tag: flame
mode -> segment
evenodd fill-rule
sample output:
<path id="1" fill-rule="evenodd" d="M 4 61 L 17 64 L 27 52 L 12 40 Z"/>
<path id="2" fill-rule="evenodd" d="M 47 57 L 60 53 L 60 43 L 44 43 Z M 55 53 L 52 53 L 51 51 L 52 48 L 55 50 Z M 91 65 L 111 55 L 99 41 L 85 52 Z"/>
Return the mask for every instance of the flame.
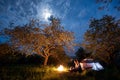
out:
<path id="1" fill-rule="evenodd" d="M 64 71 L 64 67 L 61 65 L 56 69 L 59 71 Z"/>

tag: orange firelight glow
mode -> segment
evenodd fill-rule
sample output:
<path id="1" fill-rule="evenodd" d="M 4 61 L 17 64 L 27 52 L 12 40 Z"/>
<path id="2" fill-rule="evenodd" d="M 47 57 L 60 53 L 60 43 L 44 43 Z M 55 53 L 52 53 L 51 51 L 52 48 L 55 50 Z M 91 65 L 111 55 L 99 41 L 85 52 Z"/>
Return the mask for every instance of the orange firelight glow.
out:
<path id="1" fill-rule="evenodd" d="M 64 67 L 61 65 L 56 69 L 61 72 L 61 71 L 65 71 Z"/>

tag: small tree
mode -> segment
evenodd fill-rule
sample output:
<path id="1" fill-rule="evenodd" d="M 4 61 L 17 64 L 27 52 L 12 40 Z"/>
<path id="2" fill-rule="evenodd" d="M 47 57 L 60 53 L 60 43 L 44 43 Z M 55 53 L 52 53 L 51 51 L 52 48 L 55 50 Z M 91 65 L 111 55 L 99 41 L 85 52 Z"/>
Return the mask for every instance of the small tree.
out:
<path id="1" fill-rule="evenodd" d="M 8 54 L 11 54 L 12 53 L 12 49 L 11 46 L 6 43 L 2 43 L 1 45 L 0 43 L 0 56 Z"/>
<path id="2" fill-rule="evenodd" d="M 3 43 L 1 44 L 0 45 L 0 64 L 6 65 L 16 63 L 14 62 L 18 62 L 16 60 L 19 58 L 16 56 L 16 52 L 18 51 L 14 51 L 14 49 L 15 48 L 11 47 L 12 46 L 7 43 Z M 18 53 L 17 52 L 17 54 L 18 54 Z"/>
<path id="3" fill-rule="evenodd" d="M 55 54 L 52 53 L 52 49 L 53 50 L 59 46 L 67 47 L 68 49 L 72 48 L 73 44 L 74 36 L 73 38 L 73 33 L 68 31 L 65 31 L 61 25 L 60 22 L 60 20 L 53 17 L 50 18 L 51 23 L 50 24 L 46 24 L 42 25 L 40 24 L 36 21 L 32 21 L 28 24 L 23 26 L 17 26 L 13 29 L 5 29 L 5 33 L 10 36 L 11 45 L 12 43 L 13 45 L 13 46 L 25 53 L 30 54 L 35 53 L 40 55 L 45 58 L 44 63 L 44 65 L 47 65 L 48 60 L 49 56 L 53 55 L 57 55 L 57 53 Z"/>

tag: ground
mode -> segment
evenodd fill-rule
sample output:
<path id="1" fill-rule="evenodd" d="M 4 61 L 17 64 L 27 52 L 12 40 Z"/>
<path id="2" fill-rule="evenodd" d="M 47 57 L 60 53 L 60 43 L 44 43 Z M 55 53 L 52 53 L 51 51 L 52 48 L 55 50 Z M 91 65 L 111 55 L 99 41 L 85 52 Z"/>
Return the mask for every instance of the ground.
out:
<path id="1" fill-rule="evenodd" d="M 55 66 L 37 66 L 33 65 L 35 66 L 29 65 L 19 65 L 15 66 L 0 66 L 0 80 L 120 80 L 120 76 L 119 78 L 120 72 L 114 69 L 114 71 L 113 73 L 113 69 L 100 71 L 84 71 L 80 73 L 78 72 L 68 72 L 70 71 L 63 72 L 59 72 L 54 70 L 55 68 Z"/>

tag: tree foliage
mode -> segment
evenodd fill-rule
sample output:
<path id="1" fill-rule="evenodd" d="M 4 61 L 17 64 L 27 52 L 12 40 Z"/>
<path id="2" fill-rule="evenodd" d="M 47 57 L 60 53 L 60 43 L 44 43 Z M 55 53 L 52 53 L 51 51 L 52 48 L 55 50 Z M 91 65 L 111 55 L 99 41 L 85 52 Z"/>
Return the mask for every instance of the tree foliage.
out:
<path id="1" fill-rule="evenodd" d="M 6 43 L 2 43 L 1 45 L 0 43 L 0 56 L 3 56 L 1 55 L 12 53 L 12 50 L 14 50 L 10 47 L 11 46 Z"/>
<path id="2" fill-rule="evenodd" d="M 89 29 L 86 31 L 84 39 L 85 39 L 84 45 L 86 49 L 87 48 L 89 50 L 91 50 L 96 57 L 108 63 L 110 63 L 111 62 L 114 57 L 115 59 L 114 54 L 115 56 L 114 52 L 120 50 L 120 22 L 119 20 L 115 20 L 115 18 L 114 17 L 105 15 L 106 16 L 102 16 L 104 17 L 100 19 L 92 19 L 89 26 Z"/>
<path id="3" fill-rule="evenodd" d="M 15 48 L 20 50 L 24 53 L 31 54 L 35 53 L 40 55 L 41 56 L 45 58 L 44 65 L 47 65 L 48 60 L 49 56 L 54 55 L 58 54 L 57 53 L 55 54 L 51 51 L 57 48 L 59 46 L 67 47 L 68 49 L 72 48 L 73 44 L 74 37 L 72 32 L 67 31 L 61 26 L 60 21 L 60 20 L 53 17 L 51 17 L 50 20 L 51 23 L 49 24 L 42 24 L 37 21 L 33 20 L 28 24 L 27 25 L 19 26 L 14 27 L 16 28 L 10 29 L 6 29 L 4 30 L 5 34 L 9 35 L 10 37 L 10 42 Z"/>
<path id="4" fill-rule="evenodd" d="M 13 46 L 12 48 L 9 44 L 5 43 L 1 43 L 3 44 L 0 44 L 0 65 L 9 65 L 15 63 L 16 63 L 19 58 L 19 56 L 16 56 L 20 53 L 16 51 L 14 51 Z M 16 54 L 17 52 L 17 55 Z"/>
<path id="5" fill-rule="evenodd" d="M 111 3 L 116 1 L 118 3 L 112 7 L 118 11 L 120 11 L 120 1 L 118 0 L 96 0 L 97 5 L 98 3 L 101 4 L 101 3 L 103 4 L 98 7 L 99 10 L 105 10 L 109 11 L 110 9 L 110 7 L 108 7 L 112 4 Z"/>
<path id="6" fill-rule="evenodd" d="M 67 55 L 66 54 L 64 49 L 63 46 L 59 46 L 57 47 L 55 48 L 57 49 L 52 50 L 52 53 L 56 54 L 57 52 L 57 55 L 54 55 L 50 56 L 49 61 L 48 59 L 48 64 L 51 65 L 51 64 L 54 65 L 60 65 L 60 64 L 64 65 L 68 64 L 69 60 L 70 62 L 70 57 Z"/>
<path id="7" fill-rule="evenodd" d="M 86 50 L 81 47 L 75 52 L 75 54 L 76 58 L 80 61 L 84 59 L 85 58 L 90 57 L 91 54 L 87 52 L 86 51 Z"/>

